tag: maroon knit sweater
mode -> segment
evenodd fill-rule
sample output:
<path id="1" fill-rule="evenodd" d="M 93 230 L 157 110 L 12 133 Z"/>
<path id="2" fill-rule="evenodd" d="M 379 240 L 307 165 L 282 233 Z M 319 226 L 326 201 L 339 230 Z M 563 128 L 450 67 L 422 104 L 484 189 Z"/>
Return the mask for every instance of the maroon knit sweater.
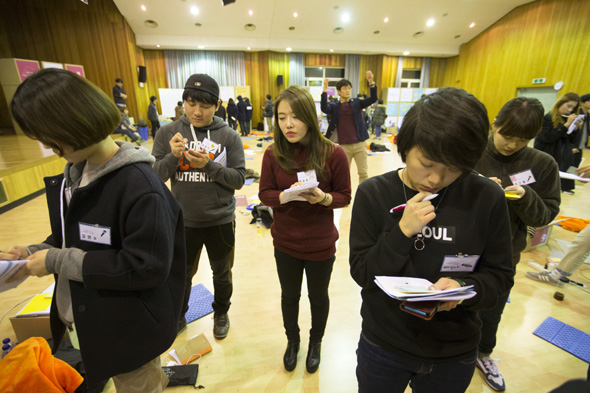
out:
<path id="1" fill-rule="evenodd" d="M 307 202 L 295 201 L 281 205 L 279 199 L 280 193 L 298 181 L 296 173 L 288 174 L 281 168 L 275 159 L 272 144 L 265 152 L 262 164 L 259 192 L 259 198 L 263 204 L 273 208 L 274 221 L 271 227 L 274 247 L 278 250 L 297 258 L 314 261 L 320 261 L 328 259 L 335 254 L 335 243 L 339 236 L 338 231 L 333 222 L 333 209 L 347 206 L 351 200 L 351 193 L 350 174 L 348 162 L 345 152 L 340 146 L 336 146 L 332 155 L 327 159 L 325 174 L 323 179 L 318 178 L 320 190 L 331 194 L 333 201 L 331 205 L 327 207 L 317 204 L 311 204 Z M 305 162 L 308 155 L 306 150 L 302 149 L 300 154 L 296 157 L 296 161 L 301 164 Z"/>

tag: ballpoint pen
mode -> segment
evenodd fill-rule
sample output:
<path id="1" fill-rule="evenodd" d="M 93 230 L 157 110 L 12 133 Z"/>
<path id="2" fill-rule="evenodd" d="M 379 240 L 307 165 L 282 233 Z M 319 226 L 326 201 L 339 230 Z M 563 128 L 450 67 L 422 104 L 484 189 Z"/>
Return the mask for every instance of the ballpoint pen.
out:
<path id="1" fill-rule="evenodd" d="M 393 213 L 402 210 L 406 207 L 406 205 L 405 203 L 394 207 L 390 210 L 390 213 Z M 422 201 L 428 201 L 433 199 L 437 197 L 440 194 L 435 193 L 433 194 L 431 194 L 425 197 Z"/>

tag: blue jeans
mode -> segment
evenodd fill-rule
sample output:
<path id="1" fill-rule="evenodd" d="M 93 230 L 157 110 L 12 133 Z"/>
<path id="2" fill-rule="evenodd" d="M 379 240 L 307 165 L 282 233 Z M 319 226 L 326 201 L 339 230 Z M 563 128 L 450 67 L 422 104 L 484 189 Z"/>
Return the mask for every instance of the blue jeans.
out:
<path id="1" fill-rule="evenodd" d="M 380 138 L 382 130 L 382 126 L 380 126 L 376 125 L 375 128 L 375 133 L 377 138 Z"/>
<path id="2" fill-rule="evenodd" d="M 379 347 L 369 342 L 361 335 L 357 351 L 357 367 L 356 372 L 359 385 L 359 393 L 403 393 L 410 382 L 413 393 L 462 393 L 466 391 L 472 379 L 476 364 L 476 354 L 463 360 L 441 363 L 424 363 L 407 358 Z"/>

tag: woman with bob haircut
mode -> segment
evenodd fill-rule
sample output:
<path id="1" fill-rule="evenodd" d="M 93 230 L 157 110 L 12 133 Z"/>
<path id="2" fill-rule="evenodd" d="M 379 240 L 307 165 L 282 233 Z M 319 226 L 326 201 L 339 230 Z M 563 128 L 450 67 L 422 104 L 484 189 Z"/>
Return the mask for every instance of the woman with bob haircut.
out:
<path id="1" fill-rule="evenodd" d="M 274 220 L 271 227 L 277 270 L 281 287 L 281 304 L 284 325 L 288 343 L 283 359 L 285 369 L 290 372 L 295 368 L 300 344 L 300 331 L 298 323 L 299 305 L 303 275 L 306 275 L 312 320 L 306 366 L 307 372 L 314 373 L 319 367 L 321 346 L 329 311 L 328 289 L 336 250 L 335 244 L 339 235 L 333 219 L 333 209 L 346 207 L 351 201 L 351 188 L 348 161 L 344 150 L 324 137 L 319 128 L 315 105 L 310 93 L 302 87 L 292 85 L 278 96 L 275 103 L 275 124 L 280 129 L 275 132 L 274 143 L 265 151 L 261 172 L 259 196 L 263 204 L 273 208 Z M 313 190 L 299 194 L 299 199 L 283 204 L 284 190 L 315 180 L 320 184 Z"/>
<path id="2" fill-rule="evenodd" d="M 112 377 L 117 391 L 161 392 L 169 382 L 161 368 L 159 356 L 172 345 L 176 337 L 184 290 L 185 265 L 184 228 L 180 206 L 152 168 L 155 159 L 145 149 L 126 142 L 115 142 L 109 137 L 120 121 L 119 110 L 106 94 L 88 81 L 69 71 L 51 68 L 39 71 L 29 77 L 18 87 L 11 104 L 12 114 L 27 136 L 40 142 L 68 161 L 63 174 L 45 178 L 46 192 L 52 233 L 45 241 L 27 246 L 13 246 L 0 253 L 0 259 L 28 259 L 27 264 L 16 274 L 40 276 L 54 274 L 55 286 L 50 313 L 50 321 L 54 347 L 58 348 L 67 328 L 75 324 L 89 389 Z"/>
<path id="3" fill-rule="evenodd" d="M 545 152 L 554 158 L 558 165 L 560 171 L 567 171 L 574 163 L 574 154 L 580 152 L 577 148 L 580 136 L 577 129 L 570 133 L 568 133 L 569 128 L 576 119 L 578 113 L 580 98 L 576 93 L 570 92 L 563 95 L 557 100 L 548 113 L 544 116 L 542 128 L 535 139 L 534 148 Z M 574 195 L 575 181 L 570 179 L 561 179 L 561 191 L 566 194 Z"/>
<path id="4" fill-rule="evenodd" d="M 516 97 L 505 104 L 492 122 L 493 133 L 489 138 L 485 151 L 476 166 L 475 170 L 497 182 L 505 191 L 509 210 L 512 245 L 512 256 L 513 276 L 516 272 L 516 266 L 520 259 L 520 254 L 526 247 L 527 227 L 542 227 L 552 221 L 559 212 L 560 200 L 559 173 L 555 160 L 548 154 L 527 146 L 530 141 L 539 133 L 543 120 L 543 106 L 537 98 Z M 480 311 L 480 317 L 483 323 L 477 365 L 482 372 L 485 380 L 492 389 L 499 391 L 505 390 L 505 383 L 494 360 L 490 356 L 496 344 L 496 335 L 504 308 L 510 295 L 508 291 L 499 297 L 496 307 Z"/>
<path id="5" fill-rule="evenodd" d="M 355 197 L 350 228 L 350 261 L 352 278 L 362 287 L 362 330 L 357 352 L 357 376 L 360 392 L 404 392 L 410 382 L 415 393 L 464 392 L 469 385 L 475 368 L 481 325 L 478 312 L 495 304 L 498 297 L 513 285 L 508 214 L 504 193 L 493 181 L 472 172 L 486 145 L 489 123 L 485 106 L 472 95 L 458 88 L 443 88 L 417 101 L 407 114 L 398 135 L 398 152 L 407 166 L 372 178 L 360 184 Z M 402 310 L 400 301 L 390 297 L 375 284 L 375 276 L 396 276 L 422 278 L 434 283 L 428 289 L 441 290 L 473 285 L 476 295 L 466 300 L 440 302 L 429 321 Z M 434 194 L 434 199 L 424 200 Z"/>

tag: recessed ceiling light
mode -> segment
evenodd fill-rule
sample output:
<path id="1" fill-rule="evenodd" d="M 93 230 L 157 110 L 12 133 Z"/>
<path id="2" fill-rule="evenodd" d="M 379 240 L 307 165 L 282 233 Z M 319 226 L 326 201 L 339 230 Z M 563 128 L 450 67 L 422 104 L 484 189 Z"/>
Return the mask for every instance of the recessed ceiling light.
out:
<path id="1" fill-rule="evenodd" d="M 144 20 L 144 25 L 151 28 L 156 28 L 158 25 L 159 24 L 155 21 L 151 20 L 146 20 L 145 22 Z"/>
<path id="2" fill-rule="evenodd" d="M 249 47 L 247 47 L 247 50 L 251 50 L 251 48 Z"/>
<path id="3" fill-rule="evenodd" d="M 286 47 L 286 51 L 290 52 L 291 50 L 292 52 L 292 48 L 288 47 L 287 49 Z"/>
<path id="4" fill-rule="evenodd" d="M 387 23 L 389 20 L 389 18 L 387 17 L 384 18 L 384 23 Z"/>
<path id="5" fill-rule="evenodd" d="M 461 35 L 458 35 L 454 36 L 455 39 L 457 39 L 461 37 Z"/>
<path id="6" fill-rule="evenodd" d="M 248 12 L 251 17 L 253 14 L 253 10 L 249 10 L 249 12 Z"/>
<path id="7" fill-rule="evenodd" d="M 448 16 L 448 13 L 444 13 L 443 15 L 442 13 L 442 17 L 444 17 Z"/>
<path id="8" fill-rule="evenodd" d="M 474 21 L 473 24 L 472 22 L 469 26 L 469 28 L 473 28 L 475 25 Z"/>
<path id="9" fill-rule="evenodd" d="M 199 10 L 196 6 L 192 6 L 190 9 L 190 11 L 193 15 L 197 15 L 199 14 Z"/>
<path id="10" fill-rule="evenodd" d="M 377 30 L 372 33 L 376 35 L 380 33 L 380 31 L 378 30 Z"/>
<path id="11" fill-rule="evenodd" d="M 257 27 L 253 24 L 249 24 L 251 23 L 244 25 L 244 29 L 248 31 L 254 31 L 256 28 Z"/>
<path id="12" fill-rule="evenodd" d="M 156 45 L 159 49 L 160 45 L 159 44 Z"/>
<path id="13" fill-rule="evenodd" d="M 295 27 L 294 26 L 290 26 L 289 29 L 291 31 L 295 30 Z"/>
<path id="14" fill-rule="evenodd" d="M 408 56 L 410 53 L 409 51 L 404 51 L 403 54 L 404 56 Z"/>
<path id="15" fill-rule="evenodd" d="M 350 14 L 349 14 L 346 12 L 344 12 L 341 17 L 342 22 L 346 23 L 349 22 L 350 18 Z"/>
<path id="16" fill-rule="evenodd" d="M 430 27 L 434 25 L 435 24 L 435 20 L 432 18 L 430 19 L 426 22 L 426 24 L 429 28 Z"/>
<path id="17" fill-rule="evenodd" d="M 195 26 L 197 27 L 201 27 L 202 25 L 202 24 L 197 22 L 196 24 L 195 22 Z"/>
<path id="18" fill-rule="evenodd" d="M 415 33 L 414 32 L 413 37 L 416 38 L 420 37 L 424 35 L 424 32 L 423 31 L 419 31 Z"/>
<path id="19" fill-rule="evenodd" d="M 333 30 L 333 31 L 335 34 L 339 34 L 343 32 L 345 30 L 341 27 L 338 27 Z"/>
<path id="20" fill-rule="evenodd" d="M 296 12 L 295 11 L 293 15 L 295 18 L 298 17 L 298 13 Z"/>
<path id="21" fill-rule="evenodd" d="M 141 5 L 140 9 L 141 7 L 141 10 L 146 11 L 146 9 L 145 5 Z"/>
<path id="22" fill-rule="evenodd" d="M 204 49 L 206 47 L 202 45 L 198 45 L 199 50 L 200 49 Z"/>
<path id="23" fill-rule="evenodd" d="M 334 50 L 332 49 L 330 49 L 330 52 L 334 52 Z"/>

